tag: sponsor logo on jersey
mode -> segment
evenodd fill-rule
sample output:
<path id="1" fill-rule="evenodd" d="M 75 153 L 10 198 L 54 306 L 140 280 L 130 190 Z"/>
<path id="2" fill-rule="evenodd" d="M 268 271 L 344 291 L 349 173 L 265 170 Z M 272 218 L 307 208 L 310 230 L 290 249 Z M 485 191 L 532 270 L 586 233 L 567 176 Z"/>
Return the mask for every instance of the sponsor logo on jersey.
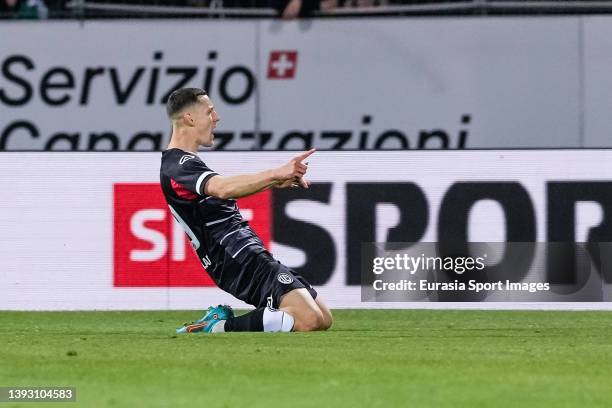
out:
<path id="1" fill-rule="evenodd" d="M 195 156 L 193 155 L 183 155 L 180 160 L 179 163 L 181 165 L 182 165 L 187 161 L 195 158 Z"/>
<path id="2" fill-rule="evenodd" d="M 281 283 L 285 284 L 289 284 L 293 282 L 293 277 L 286 273 L 279 273 L 277 277 L 277 280 Z"/>

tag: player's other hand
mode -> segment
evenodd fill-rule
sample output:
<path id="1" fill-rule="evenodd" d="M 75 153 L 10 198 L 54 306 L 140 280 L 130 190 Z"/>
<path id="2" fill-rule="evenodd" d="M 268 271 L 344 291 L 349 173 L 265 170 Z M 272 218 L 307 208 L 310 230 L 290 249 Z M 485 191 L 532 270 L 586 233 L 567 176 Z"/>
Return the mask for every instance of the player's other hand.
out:
<path id="1" fill-rule="evenodd" d="M 308 168 L 308 163 L 302 162 L 316 151 L 316 149 L 311 149 L 296 156 L 286 164 L 278 168 L 276 172 L 276 177 L 278 181 L 277 187 L 282 188 L 301 186 L 305 188 L 309 187 L 310 183 L 304 179 L 306 173 Z"/>
<path id="2" fill-rule="evenodd" d="M 300 180 L 290 179 L 283 182 L 275 185 L 276 188 L 296 188 L 300 186 L 304 187 L 305 188 L 309 188 L 311 184 L 312 183 L 308 181 L 303 178 L 298 179 Z"/>

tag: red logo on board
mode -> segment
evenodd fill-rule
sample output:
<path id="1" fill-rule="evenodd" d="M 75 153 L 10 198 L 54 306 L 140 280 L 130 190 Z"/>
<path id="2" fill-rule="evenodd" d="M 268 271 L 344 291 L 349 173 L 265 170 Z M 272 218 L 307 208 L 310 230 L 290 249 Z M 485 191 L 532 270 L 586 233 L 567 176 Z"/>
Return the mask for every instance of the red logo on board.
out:
<path id="1" fill-rule="evenodd" d="M 216 286 L 203 267 L 191 245 L 187 236 L 182 227 L 172 216 L 158 183 L 116 183 L 114 187 L 114 287 L 175 287 Z M 244 219 L 246 218 L 268 248 L 271 236 L 271 194 L 269 190 L 237 201 Z"/>

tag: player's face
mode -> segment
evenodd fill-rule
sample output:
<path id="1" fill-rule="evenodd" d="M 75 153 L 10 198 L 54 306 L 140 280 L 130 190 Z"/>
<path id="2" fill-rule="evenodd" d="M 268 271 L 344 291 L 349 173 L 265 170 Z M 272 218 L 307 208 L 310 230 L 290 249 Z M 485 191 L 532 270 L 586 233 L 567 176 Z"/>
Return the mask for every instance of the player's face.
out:
<path id="1" fill-rule="evenodd" d="M 198 144 L 204 146 L 209 147 L 213 145 L 213 140 L 214 138 L 213 131 L 220 119 L 220 117 L 214 108 L 213 104 L 208 96 L 203 96 L 199 98 L 202 103 L 195 105 L 194 119 L 194 123 L 197 130 Z"/>

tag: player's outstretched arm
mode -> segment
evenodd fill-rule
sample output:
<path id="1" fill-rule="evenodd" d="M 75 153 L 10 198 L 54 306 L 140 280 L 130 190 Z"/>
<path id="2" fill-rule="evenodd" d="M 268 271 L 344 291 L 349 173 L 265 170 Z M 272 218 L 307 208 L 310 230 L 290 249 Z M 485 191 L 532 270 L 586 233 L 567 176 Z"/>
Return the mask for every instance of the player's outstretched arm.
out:
<path id="1" fill-rule="evenodd" d="M 207 182 L 204 189 L 205 194 L 224 199 L 239 198 L 251 195 L 273 186 L 277 186 L 282 188 L 290 186 L 295 183 L 299 183 L 303 188 L 308 188 L 309 184 L 304 178 L 308 168 L 307 164 L 302 162 L 317 150 L 311 149 L 296 156 L 286 164 L 280 167 L 252 174 L 248 174 L 228 177 L 214 176 Z"/>

